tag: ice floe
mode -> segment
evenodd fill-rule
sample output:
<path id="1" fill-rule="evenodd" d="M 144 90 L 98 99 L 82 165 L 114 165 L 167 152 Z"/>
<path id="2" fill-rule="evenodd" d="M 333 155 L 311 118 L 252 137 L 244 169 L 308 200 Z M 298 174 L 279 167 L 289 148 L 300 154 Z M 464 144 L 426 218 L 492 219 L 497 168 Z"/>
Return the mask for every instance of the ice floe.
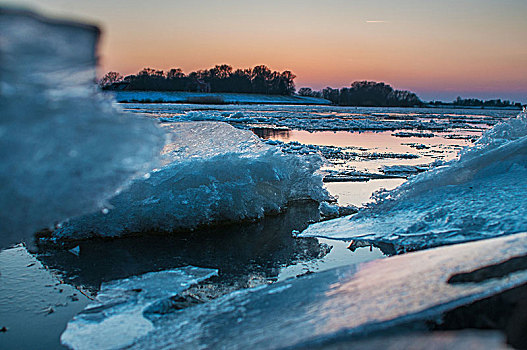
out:
<path id="1" fill-rule="evenodd" d="M 527 230 L 527 186 L 525 182 L 527 175 L 527 116 L 523 113 L 501 124 L 486 132 L 476 143 L 475 147 L 465 149 L 459 159 L 413 177 L 395 190 L 378 195 L 376 202 L 353 217 L 346 217 L 313 225 L 303 232 L 301 236 L 315 236 L 339 239 L 363 240 L 374 243 L 379 242 L 393 245 L 396 252 L 400 252 L 440 245 L 480 239 L 519 232 Z"/>
<path id="2" fill-rule="evenodd" d="M 277 148 L 263 144 L 251 131 L 236 129 L 225 123 L 201 122 L 167 124 L 173 141 L 164 149 L 167 165 L 150 173 L 148 178 L 137 179 L 126 189 L 110 200 L 108 212 L 99 212 L 75 218 L 61 224 L 54 232 L 55 239 L 79 239 L 97 236 L 114 237 L 128 233 L 149 232 L 169 232 L 195 229 L 201 226 L 261 218 L 264 214 L 281 212 L 290 201 L 307 199 L 319 202 L 330 198 L 323 186 L 322 175 L 317 172 L 322 164 L 321 156 L 302 157 L 281 152 Z"/>

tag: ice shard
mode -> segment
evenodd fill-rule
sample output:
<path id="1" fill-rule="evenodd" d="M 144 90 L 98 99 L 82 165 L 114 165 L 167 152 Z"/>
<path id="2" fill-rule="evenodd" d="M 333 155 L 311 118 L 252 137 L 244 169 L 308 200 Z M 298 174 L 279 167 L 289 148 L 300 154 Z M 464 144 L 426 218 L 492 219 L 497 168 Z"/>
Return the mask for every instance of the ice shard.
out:
<path id="1" fill-rule="evenodd" d="M 96 50 L 100 31 L 94 26 L 46 18 L 27 11 L 0 7 L 0 248 L 29 237 L 36 231 L 73 216 L 96 210 L 134 175 L 147 173 L 152 167 L 164 143 L 164 133 L 152 121 L 119 112 L 108 99 L 97 92 L 95 85 Z"/>
<path id="2" fill-rule="evenodd" d="M 149 318 L 150 314 L 162 312 L 164 307 L 170 307 L 170 297 L 174 296 L 195 284 L 217 274 L 217 270 L 187 266 L 177 269 L 149 273 L 103 284 L 96 300 L 70 322 L 61 337 L 62 343 L 75 349 L 110 349 L 121 348 L 133 343 L 135 339 L 144 336 L 154 329 L 152 322 Z"/>

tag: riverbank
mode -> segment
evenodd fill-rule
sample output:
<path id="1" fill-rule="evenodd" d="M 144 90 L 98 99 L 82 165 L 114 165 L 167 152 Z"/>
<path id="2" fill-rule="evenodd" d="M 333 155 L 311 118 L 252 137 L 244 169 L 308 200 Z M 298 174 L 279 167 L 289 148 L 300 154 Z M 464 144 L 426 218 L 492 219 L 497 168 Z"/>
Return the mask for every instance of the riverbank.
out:
<path id="1" fill-rule="evenodd" d="M 112 94 L 118 103 L 172 103 L 195 104 L 273 104 L 296 105 L 330 105 L 331 101 L 319 98 L 305 96 L 291 95 L 293 96 L 279 95 L 245 94 L 241 93 L 198 93 L 188 92 L 168 91 L 164 92 L 158 91 L 112 91 L 107 93 Z"/>
<path id="2" fill-rule="evenodd" d="M 293 95 L 288 96 L 284 95 L 271 95 L 259 94 L 237 93 L 205 93 L 174 91 L 106 91 L 107 94 L 111 94 L 118 103 L 145 103 L 200 104 L 216 105 L 241 104 L 253 105 L 262 104 L 295 105 L 331 105 L 338 106 L 326 99 L 307 96 Z M 460 106 L 449 104 L 433 105 L 435 104 L 425 104 L 422 106 L 415 106 L 414 108 L 442 109 L 495 110 L 520 111 L 522 108 L 512 107 L 472 106 Z M 339 106 L 341 107 L 359 107 L 357 106 Z M 373 106 L 370 108 L 383 108 L 380 106 L 377 107 Z"/>

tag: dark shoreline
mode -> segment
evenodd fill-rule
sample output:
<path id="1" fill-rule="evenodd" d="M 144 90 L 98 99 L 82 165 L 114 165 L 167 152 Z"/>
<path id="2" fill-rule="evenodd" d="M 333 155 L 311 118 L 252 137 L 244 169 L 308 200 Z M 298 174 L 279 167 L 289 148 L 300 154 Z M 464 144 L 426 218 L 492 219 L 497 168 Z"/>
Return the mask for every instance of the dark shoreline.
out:
<path id="1" fill-rule="evenodd" d="M 249 101 L 245 102 L 241 101 L 237 102 L 210 102 L 206 103 L 186 100 L 187 101 L 167 101 L 156 99 L 157 100 L 143 99 L 131 99 L 129 100 L 118 100 L 117 102 L 120 104 L 136 103 L 143 104 L 181 104 L 204 105 L 272 105 L 319 106 L 344 107 L 357 108 L 390 108 L 425 109 L 436 109 L 440 110 L 449 109 L 487 110 L 507 110 L 512 111 L 514 110 L 521 111 L 521 108 L 511 107 L 490 107 L 446 105 L 437 106 L 433 105 L 415 106 L 407 106 L 403 107 L 399 106 L 367 106 L 345 105 L 329 104 L 317 103 L 286 101 L 282 102 L 278 101 L 266 102 L 253 102 Z M 264 95 L 271 97 L 274 95 Z"/>
<path id="2" fill-rule="evenodd" d="M 163 101 L 157 100 L 153 101 L 149 100 L 127 100 L 125 101 L 116 101 L 120 104 L 134 103 L 145 104 L 184 104 L 207 105 L 285 105 L 283 106 L 292 105 L 297 106 L 301 105 L 312 106 L 334 106 L 332 105 L 313 103 L 305 103 L 297 102 L 299 103 L 289 102 L 233 102 L 211 103 L 203 103 L 187 101 Z M 350 107 L 349 105 L 345 107 Z"/>

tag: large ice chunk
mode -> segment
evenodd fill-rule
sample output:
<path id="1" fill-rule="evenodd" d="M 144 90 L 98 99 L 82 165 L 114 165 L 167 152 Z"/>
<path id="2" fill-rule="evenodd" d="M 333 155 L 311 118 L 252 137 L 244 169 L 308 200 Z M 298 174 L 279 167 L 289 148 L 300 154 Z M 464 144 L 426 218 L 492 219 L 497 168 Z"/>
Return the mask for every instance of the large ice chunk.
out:
<path id="1" fill-rule="evenodd" d="M 100 31 L 95 27 L 70 22 L 47 19 L 27 12 L 0 7 L 0 248 L 28 237 L 35 231 L 70 217 L 95 210 L 134 174 L 149 172 L 164 142 L 164 132 L 149 120 L 117 112 L 109 100 L 97 92 L 94 86 L 97 43 Z"/>
<path id="2" fill-rule="evenodd" d="M 56 239 L 78 239 L 96 236 L 109 237 L 119 236 L 127 233 L 150 232 L 168 232 L 194 229 L 200 226 L 255 219 L 268 213 L 279 212 L 291 201 L 306 199 L 321 201 L 328 198 L 327 191 L 323 188 L 322 177 L 317 171 L 323 161 L 318 156 L 306 157 L 285 154 L 275 147 L 264 144 L 250 131 L 236 129 L 228 124 L 215 122 L 182 122 L 164 125 L 170 131 L 173 142 L 166 146 L 164 152 L 168 163 L 150 174 L 149 178 L 137 179 L 126 189 L 109 201 L 111 208 L 107 213 L 100 212 L 76 218 L 64 223 L 53 233 Z"/>
<path id="3" fill-rule="evenodd" d="M 527 230 L 527 183 L 527 116 L 522 112 L 517 118 L 513 118 L 486 132 L 473 148 L 469 148 L 462 153 L 460 159 L 443 166 L 416 176 L 396 189 L 380 196 L 378 202 L 365 209 L 354 217 L 346 217 L 312 225 L 300 235 L 305 236 L 315 236 L 342 239 L 354 239 L 392 244 L 397 252 L 479 239 L 514 233 Z"/>

